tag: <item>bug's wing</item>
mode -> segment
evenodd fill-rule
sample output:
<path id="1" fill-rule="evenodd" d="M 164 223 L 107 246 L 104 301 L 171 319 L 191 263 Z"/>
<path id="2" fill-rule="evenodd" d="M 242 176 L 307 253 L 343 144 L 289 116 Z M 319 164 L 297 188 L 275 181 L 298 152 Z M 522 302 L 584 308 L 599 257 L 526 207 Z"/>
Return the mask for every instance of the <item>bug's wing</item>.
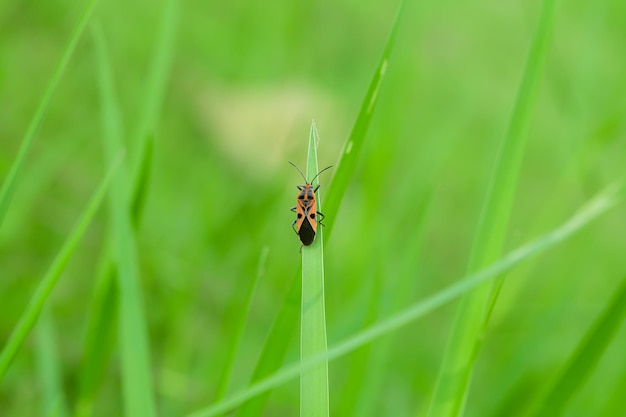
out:
<path id="1" fill-rule="evenodd" d="M 303 245 L 308 246 L 312 244 L 315 238 L 316 232 L 314 228 L 309 221 L 308 217 L 304 217 L 304 218 L 298 231 L 298 235 Z"/>

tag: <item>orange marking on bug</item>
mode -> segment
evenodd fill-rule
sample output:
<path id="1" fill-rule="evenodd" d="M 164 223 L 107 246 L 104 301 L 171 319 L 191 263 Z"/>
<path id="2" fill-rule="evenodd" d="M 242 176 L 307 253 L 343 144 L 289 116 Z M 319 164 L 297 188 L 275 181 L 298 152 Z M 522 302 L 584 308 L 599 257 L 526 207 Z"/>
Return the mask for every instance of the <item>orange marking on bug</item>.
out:
<path id="1" fill-rule="evenodd" d="M 312 184 L 319 175 L 326 170 L 333 166 L 329 166 L 320 171 L 310 182 L 306 180 L 305 176 L 299 168 L 289 160 L 289 163 L 295 167 L 302 176 L 306 184 L 297 186 L 299 191 L 296 202 L 296 206 L 290 210 L 296 213 L 296 220 L 292 223 L 292 227 L 304 246 L 308 246 L 312 244 L 315 238 L 317 231 L 318 215 L 320 218 L 319 223 L 323 225 L 321 221 L 325 216 L 316 210 L 316 198 L 315 194 L 320 186 L 313 188 Z"/>

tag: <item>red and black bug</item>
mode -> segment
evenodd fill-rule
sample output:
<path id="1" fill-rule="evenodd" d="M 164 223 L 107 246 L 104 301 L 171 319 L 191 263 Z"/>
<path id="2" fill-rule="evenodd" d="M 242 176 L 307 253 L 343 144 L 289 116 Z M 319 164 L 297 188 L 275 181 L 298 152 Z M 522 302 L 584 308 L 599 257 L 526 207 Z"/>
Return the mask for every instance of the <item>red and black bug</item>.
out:
<path id="1" fill-rule="evenodd" d="M 312 244 L 315 238 L 317 229 L 317 224 L 323 225 L 321 222 L 325 216 L 320 212 L 316 210 L 316 198 L 315 194 L 320 186 L 313 187 L 311 183 L 323 172 L 333 166 L 329 166 L 318 172 L 318 173 L 309 183 L 301 170 L 293 163 L 290 160 L 289 163 L 295 167 L 302 176 L 306 185 L 298 185 L 299 192 L 297 198 L 297 205 L 290 210 L 297 213 L 297 217 L 292 224 L 293 229 L 304 246 L 308 246 Z"/>

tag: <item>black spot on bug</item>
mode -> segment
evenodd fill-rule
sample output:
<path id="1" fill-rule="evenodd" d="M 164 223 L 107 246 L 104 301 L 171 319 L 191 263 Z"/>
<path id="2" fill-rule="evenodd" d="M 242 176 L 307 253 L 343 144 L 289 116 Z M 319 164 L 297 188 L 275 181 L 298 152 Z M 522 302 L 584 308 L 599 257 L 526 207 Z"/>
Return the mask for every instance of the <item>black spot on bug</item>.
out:
<path id="1" fill-rule="evenodd" d="M 316 234 L 312 226 L 306 218 L 302 223 L 300 229 L 298 230 L 298 234 L 299 238 L 303 245 L 308 246 L 312 244 L 315 238 Z"/>
<path id="2" fill-rule="evenodd" d="M 311 213 L 309 217 L 314 220 L 315 220 L 315 213 Z"/>
<path id="3" fill-rule="evenodd" d="M 297 217 L 298 219 L 302 218 L 303 214 L 302 216 L 302 213 L 297 213 Z"/>

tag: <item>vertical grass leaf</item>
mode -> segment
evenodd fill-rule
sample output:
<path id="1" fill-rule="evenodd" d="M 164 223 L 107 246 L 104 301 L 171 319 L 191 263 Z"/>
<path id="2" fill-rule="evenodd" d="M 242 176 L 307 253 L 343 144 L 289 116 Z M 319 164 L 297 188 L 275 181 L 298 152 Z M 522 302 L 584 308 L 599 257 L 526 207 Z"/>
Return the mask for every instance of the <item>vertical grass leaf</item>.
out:
<path id="1" fill-rule="evenodd" d="M 476 271 L 494 262 L 502 252 L 526 141 L 526 134 L 538 87 L 541 73 L 548 49 L 555 18 L 556 0 L 544 0 L 539 23 L 534 35 L 530 52 L 506 135 L 501 145 L 497 156 L 482 210 L 468 266 L 468 272 Z M 494 302 L 491 298 L 497 294 L 497 286 L 482 286 L 463 298 L 459 307 L 452 332 L 439 374 L 429 411 L 431 417 L 447 417 L 462 415 L 470 383 L 474 363 L 480 347 L 481 333 L 487 319 L 490 307 Z"/>
<path id="2" fill-rule="evenodd" d="M 406 1 L 401 0 L 384 49 L 365 96 L 361 104 L 360 110 L 350 135 L 344 145 L 338 161 L 335 166 L 333 178 L 327 193 L 325 210 L 328 215 L 327 222 L 329 226 L 326 233 L 327 239 L 332 229 L 331 225 L 338 211 L 342 199 L 353 176 L 374 111 L 389 63 L 404 8 Z"/>
<path id="3" fill-rule="evenodd" d="M 140 142 L 138 146 L 139 150 L 137 161 L 134 165 L 132 180 L 132 193 L 129 204 L 133 225 L 136 230 L 140 221 L 150 176 L 155 136 L 155 126 L 162 102 L 171 64 L 178 17 L 178 0 L 168 0 L 163 11 L 152 60 L 147 76 L 142 108 L 133 138 Z M 111 351 L 116 339 L 118 299 L 117 270 L 111 257 L 111 244 L 105 248 L 101 256 L 103 265 L 95 292 L 88 323 L 83 362 L 80 371 L 76 412 L 78 416 L 89 416 L 99 385 L 102 380 L 111 355 Z"/>
<path id="4" fill-rule="evenodd" d="M 113 233 L 113 251 L 116 261 L 120 299 L 119 304 L 119 333 L 122 381 L 125 415 L 150 417 L 156 415 L 150 363 L 149 343 L 140 283 L 139 264 L 134 232 L 131 217 L 127 170 L 121 169 L 114 179 L 114 186 L 109 194 L 109 209 Z M 104 148 L 109 159 L 122 145 L 121 119 L 116 97 L 104 34 L 99 30 L 95 30 L 96 51 L 98 60 L 98 75 L 101 105 Z"/>
<path id="5" fill-rule="evenodd" d="M 12 198 L 18 174 L 23 164 L 36 134 L 43 119 L 53 95 L 81 36 L 94 9 L 96 4 L 96 0 L 90 0 L 87 4 L 84 11 L 75 28 L 68 43 L 65 47 L 61 57 L 47 86 L 43 96 L 29 125 L 26 133 L 19 148 L 18 153 L 0 190 L 0 227 L 1 227 Z"/>
<path id="6" fill-rule="evenodd" d="M 85 339 L 84 353 L 79 371 L 77 386 L 77 397 L 74 411 L 77 417 L 86 417 L 92 415 L 93 406 L 98 389 L 106 372 L 107 366 L 115 345 L 118 322 L 118 289 L 115 279 L 115 265 L 107 258 L 106 263 L 98 275 L 95 292 L 91 306 Z"/>
<path id="7" fill-rule="evenodd" d="M 141 178 L 142 157 L 152 153 L 144 151 L 146 147 L 151 146 L 150 140 L 155 134 L 156 126 L 161 109 L 170 72 L 174 49 L 179 13 L 179 0 L 167 0 L 162 12 L 157 39 L 146 79 L 146 83 L 144 87 L 144 96 L 142 102 L 142 111 L 139 116 L 131 138 L 133 147 L 138 140 L 138 157 L 133 166 L 133 179 Z"/>
<path id="8" fill-rule="evenodd" d="M 53 319 L 49 306 L 45 306 L 35 329 L 36 339 L 36 355 L 38 372 L 41 386 L 42 398 L 42 415 L 55 415 L 63 417 L 68 415 L 67 409 L 66 398 L 63 388 L 63 380 L 57 342 L 57 337 Z"/>
<path id="9" fill-rule="evenodd" d="M 85 338 L 84 353 L 79 371 L 75 414 L 79 417 L 91 415 L 94 402 L 100 385 L 104 378 L 117 337 L 119 300 L 119 294 L 116 280 L 117 274 L 116 266 L 111 254 L 112 250 L 110 243 L 103 248 L 100 262 L 101 266 L 94 292 Z M 152 162 L 153 139 L 149 139 L 148 146 L 143 148 L 144 154 L 141 158 L 142 165 L 138 171 L 140 177 L 135 179 L 130 209 L 134 228 L 137 229 L 141 216 L 145 196 L 149 181 L 149 174 Z"/>
<path id="10" fill-rule="evenodd" d="M 216 392 L 216 400 L 223 398 L 227 393 L 230 386 L 236 358 L 240 348 L 253 299 L 260 280 L 264 273 L 265 264 L 269 253 L 269 246 L 264 246 L 261 252 L 257 272 L 255 278 L 249 286 L 246 294 L 244 306 L 241 310 L 234 342 L 228 351 L 223 370 Z"/>
<path id="11" fill-rule="evenodd" d="M 267 377 L 277 370 L 283 362 L 286 355 L 288 347 L 295 336 L 299 315 L 301 300 L 301 281 L 295 277 L 291 279 L 290 287 L 273 324 L 267 339 L 264 345 L 263 350 L 253 372 L 251 382 L 260 381 Z M 269 397 L 269 392 L 264 392 L 259 397 L 242 405 L 238 410 L 236 415 L 239 417 L 255 417 L 261 415 Z M 300 271 L 298 270 L 296 275 L 300 276 Z"/>
<path id="12" fill-rule="evenodd" d="M 327 348 L 324 293 L 323 242 L 323 232 L 318 217 L 317 235 L 311 246 L 302 246 L 302 293 L 301 316 L 301 338 L 300 343 L 301 361 L 306 362 L 309 358 L 325 354 Z M 320 417 L 329 416 L 328 370 L 328 362 L 321 362 L 312 369 L 302 372 L 300 380 L 300 417 Z M 318 136 L 315 122 L 312 122 L 309 139 L 306 175 L 307 180 L 311 180 L 318 175 L 317 148 L 317 142 Z M 316 201 L 316 210 L 321 211 L 320 193 L 318 189 Z M 311 184 L 315 188 L 320 182 L 319 175 Z"/>

